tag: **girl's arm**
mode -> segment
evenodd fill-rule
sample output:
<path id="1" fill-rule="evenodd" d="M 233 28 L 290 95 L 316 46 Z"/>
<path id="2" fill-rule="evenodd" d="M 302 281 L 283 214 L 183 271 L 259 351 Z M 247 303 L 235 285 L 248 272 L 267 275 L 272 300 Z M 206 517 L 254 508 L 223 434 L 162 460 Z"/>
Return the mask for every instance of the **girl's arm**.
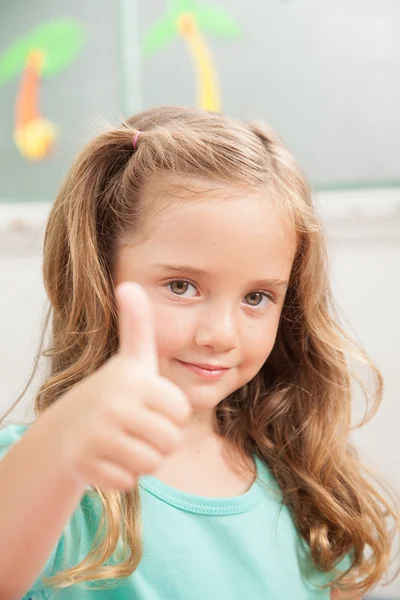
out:
<path id="1" fill-rule="evenodd" d="M 46 562 L 61 536 L 65 525 L 77 506 L 83 493 L 83 487 L 71 479 L 63 469 L 60 455 L 60 445 L 57 439 L 57 428 L 52 425 L 50 411 L 27 430 L 20 440 L 16 442 L 0 462 L 0 600 L 19 600 L 30 588 L 39 576 Z"/>
<path id="2" fill-rule="evenodd" d="M 185 438 L 184 430 L 192 411 L 190 401 L 180 388 L 159 374 L 157 366 L 157 352 L 150 300 L 142 288 L 132 283 L 119 285 L 116 293 L 119 311 L 119 350 L 104 365 L 75 385 L 46 410 L 11 449 L 0 463 L 0 600 L 17 600 L 27 592 L 40 574 L 53 549 L 62 535 L 63 529 L 79 502 L 86 484 L 100 487 L 104 490 L 132 490 L 139 476 L 152 473 L 159 468 L 164 457 L 175 451 Z"/>

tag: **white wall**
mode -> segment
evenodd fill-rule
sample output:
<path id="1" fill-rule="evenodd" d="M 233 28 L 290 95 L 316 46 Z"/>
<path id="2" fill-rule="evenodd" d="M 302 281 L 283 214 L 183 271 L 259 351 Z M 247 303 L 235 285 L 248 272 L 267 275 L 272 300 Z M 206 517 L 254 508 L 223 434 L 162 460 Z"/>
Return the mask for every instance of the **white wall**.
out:
<path id="1" fill-rule="evenodd" d="M 400 335 L 399 299 L 400 289 L 400 190 L 326 194 L 318 197 L 318 205 L 328 233 L 331 253 L 333 286 L 337 301 L 358 337 L 385 377 L 386 387 L 383 404 L 374 419 L 361 430 L 355 432 L 354 438 L 367 464 L 384 474 L 400 493 L 400 399 L 399 380 L 400 364 L 398 346 Z M 0 377 L 1 381 L 0 412 L 4 412 L 20 392 L 31 370 L 33 358 L 36 353 L 40 328 L 44 318 L 44 293 L 41 280 L 41 228 L 48 210 L 47 206 L 31 207 L 18 206 L 6 207 L 0 205 L 0 279 L 1 283 L 0 308 Z M 400 577 L 381 593 L 382 597 L 400 598 Z M 23 418 L 32 394 L 32 389 L 15 413 L 16 418 Z"/>

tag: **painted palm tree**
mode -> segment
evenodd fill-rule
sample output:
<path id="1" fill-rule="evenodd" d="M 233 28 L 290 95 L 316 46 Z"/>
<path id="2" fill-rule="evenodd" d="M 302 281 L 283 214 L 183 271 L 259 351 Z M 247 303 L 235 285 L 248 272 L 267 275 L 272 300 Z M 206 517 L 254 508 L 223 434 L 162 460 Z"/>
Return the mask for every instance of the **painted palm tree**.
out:
<path id="1" fill-rule="evenodd" d="M 0 86 L 16 76 L 21 75 L 15 108 L 15 119 L 14 140 L 22 156 L 28 160 L 41 161 L 51 153 L 57 134 L 57 128 L 53 123 L 42 117 L 39 107 L 39 97 L 41 77 L 49 78 L 57 75 L 74 61 L 83 44 L 83 32 L 81 27 L 73 20 L 60 19 L 51 21 L 36 28 L 26 37 L 15 41 L 0 57 Z"/>
<path id="2" fill-rule="evenodd" d="M 196 70 L 198 91 L 198 106 L 210 111 L 220 111 L 220 94 L 217 74 L 212 55 L 203 37 L 203 33 L 227 39 L 234 39 L 238 37 L 240 30 L 234 19 L 224 10 L 201 0 L 171 0 L 163 17 L 150 28 L 144 40 L 143 47 L 143 54 L 148 55 L 159 50 L 179 33 L 185 41 L 194 61 Z"/>

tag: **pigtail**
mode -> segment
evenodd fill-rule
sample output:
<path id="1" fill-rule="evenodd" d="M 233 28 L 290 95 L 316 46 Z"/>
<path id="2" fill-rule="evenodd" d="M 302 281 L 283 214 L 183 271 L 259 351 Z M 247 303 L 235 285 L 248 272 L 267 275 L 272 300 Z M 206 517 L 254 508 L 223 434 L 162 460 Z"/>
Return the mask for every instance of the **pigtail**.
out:
<path id="1" fill-rule="evenodd" d="M 104 134 L 89 144 L 74 165 L 58 196 L 50 214 L 45 234 L 43 272 L 46 292 L 52 307 L 53 345 L 45 354 L 51 358 L 52 376 L 40 390 L 37 402 L 38 413 L 73 385 L 103 364 L 108 357 L 116 351 L 117 341 L 115 333 L 117 326 L 112 280 L 113 249 L 118 231 L 110 209 L 115 202 L 113 185 L 133 155 L 132 138 L 130 132 L 124 130 L 121 135 Z"/>

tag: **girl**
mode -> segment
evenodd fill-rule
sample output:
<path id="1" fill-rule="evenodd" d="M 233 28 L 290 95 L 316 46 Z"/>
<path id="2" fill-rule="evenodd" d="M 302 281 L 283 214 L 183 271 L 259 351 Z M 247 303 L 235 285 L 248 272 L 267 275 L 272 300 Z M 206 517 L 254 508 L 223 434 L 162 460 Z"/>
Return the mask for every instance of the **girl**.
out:
<path id="1" fill-rule="evenodd" d="M 351 377 L 346 360 L 349 355 L 368 360 L 343 333 L 332 317 L 324 238 L 312 205 L 310 191 L 292 156 L 266 127 L 192 109 L 161 108 L 145 111 L 91 142 L 75 162 L 51 211 L 45 237 L 44 280 L 52 311 L 52 345 L 43 355 L 51 357 L 51 372 L 36 396 L 36 421 L 26 427 L 8 425 L 0 434 L 4 457 L 0 464 L 0 599 L 52 599 L 229 600 L 358 598 L 377 583 L 387 568 L 392 541 L 386 518 L 396 518 L 395 509 L 363 478 L 356 454 L 350 445 Z M 377 371 L 376 403 L 381 397 L 381 378 Z"/>

